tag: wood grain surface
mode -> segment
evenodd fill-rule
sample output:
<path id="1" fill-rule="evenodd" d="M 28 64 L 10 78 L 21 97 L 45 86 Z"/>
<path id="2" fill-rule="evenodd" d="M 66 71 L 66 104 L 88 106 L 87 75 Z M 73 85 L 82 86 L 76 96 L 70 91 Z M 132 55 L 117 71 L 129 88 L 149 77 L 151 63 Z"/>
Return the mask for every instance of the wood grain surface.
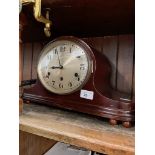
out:
<path id="1" fill-rule="evenodd" d="M 21 131 L 19 133 L 19 155 L 42 155 L 47 151 L 54 145 L 56 144 L 56 141 L 46 138 L 32 134 L 27 132 Z"/>
<path id="2" fill-rule="evenodd" d="M 32 78 L 32 57 L 33 53 L 32 46 L 33 48 L 32 43 L 25 43 L 27 44 L 23 44 L 23 80 L 28 80 Z"/>
<path id="3" fill-rule="evenodd" d="M 37 76 L 37 65 L 39 57 L 40 52 L 37 52 L 42 50 L 42 48 L 43 48 L 41 43 L 36 43 L 38 42 L 34 43 L 33 44 L 33 50 L 32 54 L 33 52 L 32 59 L 32 79 L 35 79 Z"/>
<path id="4" fill-rule="evenodd" d="M 28 105 L 24 104 L 24 113 L 20 116 L 20 130 L 31 133 L 36 135 L 41 136 L 58 141 L 64 142 L 73 145 L 86 148 L 90 150 L 111 155 L 134 155 L 134 128 L 127 129 L 122 127 L 118 125 L 114 127 L 103 121 L 103 119 L 91 117 L 91 116 L 74 112 L 47 107 L 43 106 L 36 105 L 30 104 L 32 105 Z"/>
<path id="5" fill-rule="evenodd" d="M 134 60 L 133 61 L 134 53 L 134 36 L 129 35 L 123 36 L 125 35 L 120 35 L 119 38 L 118 53 L 118 57 L 117 74 L 117 89 L 120 91 L 126 92 L 127 93 L 132 91 L 133 70 Z"/>

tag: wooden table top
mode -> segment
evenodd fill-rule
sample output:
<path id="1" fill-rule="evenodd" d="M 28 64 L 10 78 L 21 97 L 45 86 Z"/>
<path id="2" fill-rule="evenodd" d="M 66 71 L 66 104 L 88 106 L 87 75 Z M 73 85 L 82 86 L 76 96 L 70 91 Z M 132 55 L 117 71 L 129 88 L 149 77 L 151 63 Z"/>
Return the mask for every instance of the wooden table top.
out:
<path id="1" fill-rule="evenodd" d="M 135 151 L 135 136 L 134 127 L 130 128 L 125 128 L 120 125 L 112 126 L 106 121 L 108 120 L 98 117 L 96 117 L 85 114 L 60 109 L 56 108 L 39 105 L 31 104 L 24 104 L 24 107 L 22 115 L 20 115 L 20 130 L 34 134 L 40 136 L 58 141 L 85 148 L 94 151 L 111 155 L 133 155 Z"/>

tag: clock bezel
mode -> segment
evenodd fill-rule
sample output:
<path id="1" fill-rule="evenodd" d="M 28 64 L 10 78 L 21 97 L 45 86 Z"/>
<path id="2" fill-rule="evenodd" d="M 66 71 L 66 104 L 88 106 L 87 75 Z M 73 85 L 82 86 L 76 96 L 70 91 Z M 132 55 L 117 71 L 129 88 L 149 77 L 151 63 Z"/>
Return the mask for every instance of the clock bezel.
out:
<path id="1" fill-rule="evenodd" d="M 93 58 L 91 57 L 94 57 L 92 50 L 84 41 L 78 38 L 71 36 L 61 36 L 63 37 L 59 37 L 51 41 L 47 44 L 45 45 L 40 54 L 39 57 L 37 65 L 37 72 L 39 80 L 45 89 L 47 89 L 50 93 L 54 93 L 60 95 L 66 95 L 71 94 L 80 90 L 88 81 L 90 77 L 92 72 L 93 72 Z M 53 91 L 47 87 L 47 86 L 44 81 L 43 79 L 43 82 L 41 76 L 40 78 L 41 71 L 39 69 L 39 64 L 41 60 L 41 58 L 49 52 L 50 51 L 46 49 L 49 48 L 50 48 L 51 44 L 52 44 L 58 41 L 64 41 L 62 40 L 70 41 L 76 44 L 82 48 L 86 54 L 87 59 L 88 63 L 88 67 L 85 79 L 84 80 L 80 85 L 80 86 L 75 89 L 73 89 L 73 90 L 69 92 L 65 92 Z"/>

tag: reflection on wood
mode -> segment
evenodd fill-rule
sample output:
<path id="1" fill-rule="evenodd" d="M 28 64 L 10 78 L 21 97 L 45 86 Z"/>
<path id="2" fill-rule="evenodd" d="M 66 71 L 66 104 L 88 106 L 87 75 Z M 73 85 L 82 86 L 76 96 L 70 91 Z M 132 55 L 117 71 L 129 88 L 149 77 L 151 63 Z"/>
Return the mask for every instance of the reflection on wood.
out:
<path id="1" fill-rule="evenodd" d="M 133 76 L 132 78 L 133 72 L 133 66 L 134 62 L 133 58 L 134 52 L 134 36 L 130 36 L 126 35 L 127 36 L 122 35 L 120 36 L 119 37 L 118 57 L 117 74 L 117 89 L 123 92 L 127 93 L 131 93 L 132 88 L 132 84 Z"/>
<path id="2" fill-rule="evenodd" d="M 104 40 L 102 48 L 102 53 L 107 57 L 111 64 L 112 69 L 111 80 L 111 84 L 114 89 L 116 89 L 116 78 L 117 62 L 117 48 L 118 38 L 113 36 L 109 37 L 104 37 Z"/>

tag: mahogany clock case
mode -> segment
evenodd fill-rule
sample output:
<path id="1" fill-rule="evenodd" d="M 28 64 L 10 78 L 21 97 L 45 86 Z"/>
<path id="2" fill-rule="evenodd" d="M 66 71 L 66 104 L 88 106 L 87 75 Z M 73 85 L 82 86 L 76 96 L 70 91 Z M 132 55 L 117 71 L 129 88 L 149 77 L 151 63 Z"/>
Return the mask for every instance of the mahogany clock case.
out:
<path id="1" fill-rule="evenodd" d="M 108 118 L 111 120 L 119 120 L 123 122 L 130 122 L 134 121 L 134 106 L 135 106 L 134 102 L 130 97 L 129 101 L 125 93 L 120 93 L 118 90 L 116 91 L 112 88 L 111 83 L 111 76 L 113 73 L 113 68 L 111 67 L 111 63 L 105 56 L 95 49 L 94 50 L 91 46 L 89 52 L 93 60 L 93 72 L 90 77 L 88 82 L 86 84 L 82 89 L 89 90 L 94 92 L 94 96 L 93 100 L 89 100 L 81 98 L 80 97 L 80 90 L 71 94 L 67 95 L 60 95 L 54 94 L 46 90 L 42 85 L 38 79 L 36 84 L 31 88 L 27 89 L 24 89 L 23 98 L 24 100 L 32 102 L 36 102 L 41 104 L 45 104 L 53 106 L 55 106 L 72 110 L 86 113 L 103 117 Z M 83 46 L 86 46 L 84 42 L 80 39 L 77 39 L 79 43 Z M 70 40 L 74 39 L 74 37 L 64 37 L 66 40 L 66 38 Z M 63 39 L 62 37 L 59 39 Z"/>

